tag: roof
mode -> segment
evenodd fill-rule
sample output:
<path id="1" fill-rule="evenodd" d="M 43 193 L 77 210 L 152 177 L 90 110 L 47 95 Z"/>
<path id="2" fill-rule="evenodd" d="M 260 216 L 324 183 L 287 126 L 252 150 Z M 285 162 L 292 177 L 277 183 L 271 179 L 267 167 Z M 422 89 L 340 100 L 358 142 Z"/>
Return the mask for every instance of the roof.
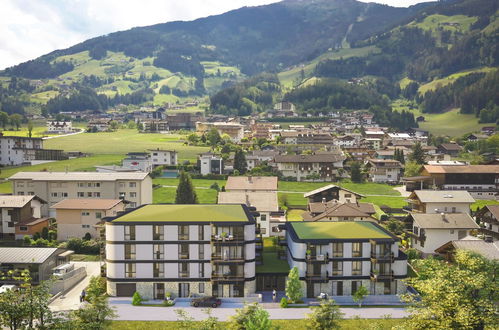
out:
<path id="1" fill-rule="evenodd" d="M 51 206 L 51 208 L 56 209 L 83 209 L 87 210 L 91 209 L 96 210 L 107 210 L 112 208 L 123 201 L 119 199 L 102 199 L 90 198 L 88 199 L 66 199 L 59 202 Z"/>
<path id="2" fill-rule="evenodd" d="M 289 225 L 294 231 L 299 239 L 307 240 L 322 239 L 391 239 L 392 237 L 384 230 L 370 222 L 359 221 L 355 222 L 348 221 L 350 222 L 290 222 Z"/>
<path id="3" fill-rule="evenodd" d="M 47 218 L 31 218 L 27 220 L 25 220 L 16 224 L 16 226 L 22 226 L 20 225 L 27 226 L 32 226 L 41 223 L 49 221 L 51 219 L 46 217 Z"/>
<path id="4" fill-rule="evenodd" d="M 63 251 L 56 248 L 34 247 L 0 247 L 0 264 L 5 263 L 12 263 L 17 264 L 22 263 L 39 264 L 44 262 L 57 251 Z"/>
<path id="5" fill-rule="evenodd" d="M 449 166 L 443 165 L 425 165 L 424 168 L 428 173 L 433 174 L 457 173 L 468 174 L 476 173 L 487 174 L 499 174 L 499 165 L 447 165 Z"/>
<path id="6" fill-rule="evenodd" d="M 34 195 L 24 196 L 7 195 L 3 195 L 1 196 L 0 197 L 0 208 L 21 208 L 32 201 L 35 197 Z"/>
<path id="7" fill-rule="evenodd" d="M 251 221 L 246 212 L 246 206 L 240 205 L 214 204 L 155 204 L 153 205 L 145 205 L 119 216 L 110 219 L 111 222 L 246 222 Z"/>
<path id="8" fill-rule="evenodd" d="M 9 180 L 20 180 L 47 181 L 106 181 L 129 180 L 144 180 L 149 174 L 145 172 L 118 172 L 114 173 L 92 172 L 19 172 L 9 177 Z"/>
<path id="9" fill-rule="evenodd" d="M 275 162 L 278 163 L 330 163 L 344 160 L 345 156 L 341 154 L 314 154 L 312 155 L 279 155 L 275 156 Z"/>
<path id="10" fill-rule="evenodd" d="M 478 229 L 479 227 L 469 214 L 463 213 L 447 213 L 443 214 L 437 213 L 433 214 L 417 213 L 411 213 L 411 216 L 420 228 L 431 229 Z"/>
<path id="11" fill-rule="evenodd" d="M 373 205 L 369 203 L 339 203 L 331 201 L 324 204 L 320 202 L 316 203 L 310 203 L 309 206 L 310 212 L 314 214 L 321 213 L 315 216 L 305 213 L 303 217 L 305 221 L 318 221 L 324 218 L 329 217 L 369 217 L 376 212 Z"/>
<path id="12" fill-rule="evenodd" d="M 402 168 L 402 166 L 400 162 L 396 160 L 390 159 L 368 159 L 368 162 L 372 164 L 377 167 L 394 168 Z"/>
<path id="13" fill-rule="evenodd" d="M 486 242 L 482 240 L 468 240 L 460 240 L 452 241 L 452 245 L 457 249 L 462 249 L 471 251 L 480 254 L 489 259 L 499 259 L 499 241 L 491 242 Z"/>
<path id="14" fill-rule="evenodd" d="M 226 183 L 225 188 L 227 190 L 277 190 L 278 186 L 278 178 L 273 176 L 229 176 Z"/>
<path id="15" fill-rule="evenodd" d="M 499 220 L 499 205 L 487 205 L 485 206 L 496 219 L 497 220 Z"/>
<path id="16" fill-rule="evenodd" d="M 419 200 L 424 203 L 474 203 L 475 199 L 470 195 L 468 191 L 462 191 L 454 190 L 448 191 L 438 190 L 417 190 L 412 193 L 416 195 Z"/>
<path id="17" fill-rule="evenodd" d="M 325 186 L 306 193 L 304 195 L 305 198 L 307 198 L 314 195 L 330 189 L 338 188 L 338 189 L 346 191 L 351 193 L 359 197 L 364 197 L 364 196 L 360 194 L 333 184 L 331 184 Z"/>
<path id="18" fill-rule="evenodd" d="M 459 151 L 462 150 L 462 147 L 459 145 L 455 143 L 443 143 L 439 145 L 439 149 L 440 148 L 447 150 Z"/>
<path id="19" fill-rule="evenodd" d="M 278 200 L 276 192 L 257 192 L 253 193 L 239 192 L 219 192 L 218 197 L 218 204 L 245 204 L 249 206 L 255 207 L 257 211 L 270 211 L 274 212 L 279 210 Z"/>

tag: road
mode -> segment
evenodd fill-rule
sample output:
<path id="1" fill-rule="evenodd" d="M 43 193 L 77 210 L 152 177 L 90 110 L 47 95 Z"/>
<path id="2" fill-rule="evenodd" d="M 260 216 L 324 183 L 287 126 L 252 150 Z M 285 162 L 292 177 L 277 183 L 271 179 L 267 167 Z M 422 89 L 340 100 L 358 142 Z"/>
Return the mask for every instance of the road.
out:
<path id="1" fill-rule="evenodd" d="M 72 262 L 75 264 L 75 268 L 82 267 L 86 267 L 87 275 L 84 279 L 79 282 L 71 289 L 68 292 L 64 293 L 52 302 L 49 306 L 52 311 L 63 311 L 74 310 L 78 309 L 81 305 L 79 300 L 82 290 L 87 287 L 92 276 L 98 276 L 100 273 L 100 269 L 99 262 Z"/>
<path id="2" fill-rule="evenodd" d="M 116 320 L 139 321 L 177 321 L 176 309 L 183 309 L 192 317 L 196 320 L 201 320 L 206 319 L 207 314 L 203 312 L 203 308 L 197 308 L 191 307 L 185 302 L 178 304 L 173 307 L 158 307 L 136 306 L 131 306 L 131 298 L 110 298 L 109 301 L 111 306 L 115 308 L 118 315 Z M 379 319 L 389 315 L 393 318 L 403 318 L 409 315 L 405 308 L 399 307 L 371 307 L 369 308 L 341 308 L 345 318 L 352 318 L 357 317 L 372 319 Z M 270 308 L 265 310 L 267 310 L 271 319 L 302 319 L 307 317 L 307 314 L 311 313 L 311 308 Z M 237 308 L 243 307 L 242 303 L 222 303 L 221 307 L 212 310 L 212 316 L 216 317 L 221 321 L 227 321 L 229 317 L 235 314 Z"/>
<path id="3" fill-rule="evenodd" d="M 85 130 L 81 128 L 80 128 L 78 132 L 71 133 L 65 134 L 56 135 L 43 137 L 42 139 L 45 140 L 50 139 L 63 137 L 68 136 L 79 134 L 80 134 L 86 131 Z"/>

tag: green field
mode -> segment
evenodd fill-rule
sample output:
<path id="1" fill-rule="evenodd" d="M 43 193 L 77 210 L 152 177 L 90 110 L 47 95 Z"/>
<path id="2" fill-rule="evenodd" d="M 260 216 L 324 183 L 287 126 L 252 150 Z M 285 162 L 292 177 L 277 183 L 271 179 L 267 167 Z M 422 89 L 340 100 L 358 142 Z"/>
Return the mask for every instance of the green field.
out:
<path id="1" fill-rule="evenodd" d="M 174 150 L 179 151 L 179 160 L 186 160 L 195 161 L 198 154 L 208 151 L 208 147 L 196 147 L 184 145 L 182 140 L 184 136 L 178 134 L 140 133 L 136 130 L 130 129 L 121 129 L 114 132 L 90 133 L 84 133 L 76 135 L 47 140 L 44 144 L 45 148 L 54 149 L 61 149 L 67 151 L 72 151 L 76 150 L 96 154 L 119 154 L 123 155 L 129 152 L 142 152 L 147 150 L 156 148 Z"/>
<path id="2" fill-rule="evenodd" d="M 410 27 L 417 27 L 421 29 L 426 30 L 436 31 L 441 29 L 450 31 L 463 33 L 469 31 L 471 25 L 477 21 L 477 17 L 473 17 L 462 15 L 447 16 L 443 15 L 436 14 L 427 16 L 422 22 L 413 22 L 407 25 Z"/>
<path id="3" fill-rule="evenodd" d="M 431 90 L 435 90 L 436 88 L 445 86 L 452 83 L 461 77 L 468 75 L 472 73 L 485 72 L 485 73 L 494 71 L 497 68 L 487 67 L 482 67 L 484 68 L 479 68 L 462 71 L 448 76 L 440 79 L 436 79 L 431 82 L 425 84 L 420 86 L 418 90 L 419 94 L 424 95 L 427 91 Z"/>

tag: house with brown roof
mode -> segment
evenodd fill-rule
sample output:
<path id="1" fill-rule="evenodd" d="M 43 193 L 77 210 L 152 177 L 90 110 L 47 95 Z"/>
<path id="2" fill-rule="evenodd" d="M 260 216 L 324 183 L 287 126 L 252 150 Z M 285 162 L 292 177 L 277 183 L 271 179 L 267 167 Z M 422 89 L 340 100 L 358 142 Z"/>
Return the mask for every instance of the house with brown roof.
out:
<path id="1" fill-rule="evenodd" d="M 407 232 L 411 237 L 412 247 L 427 255 L 434 254 L 436 249 L 440 247 L 447 242 L 455 240 L 460 240 L 470 235 L 470 231 L 479 229 L 479 227 L 469 214 L 465 213 L 435 213 L 431 214 L 423 213 L 410 213 L 409 218 L 412 222 L 412 231 Z"/>
<path id="2" fill-rule="evenodd" d="M 229 176 L 225 186 L 225 190 L 229 192 L 277 192 L 278 184 L 278 178 L 270 176 Z"/>
<path id="3" fill-rule="evenodd" d="M 461 240 L 457 240 L 451 241 L 443 245 L 434 251 L 444 256 L 448 261 L 453 261 L 456 250 L 465 250 L 482 255 L 484 257 L 490 260 L 499 260 L 499 241 L 485 241 L 476 237 L 470 236 Z"/>
<path id="4" fill-rule="evenodd" d="M 17 238 L 22 239 L 24 235 L 30 235 L 31 230 L 24 227 L 34 225 L 33 222 L 41 217 L 41 208 L 42 204 L 46 204 L 46 202 L 38 197 L 33 195 L 27 196 L 22 196 L 4 195 L 0 197 L 0 239 L 7 239 L 11 240 Z M 16 237 L 16 226 L 20 225 L 23 224 L 23 230 L 19 230 L 19 236 Z M 36 229 L 41 229 L 39 224 Z M 48 226 L 48 221 L 44 225 Z M 36 223 L 40 224 L 41 222 Z"/>
<path id="5" fill-rule="evenodd" d="M 470 205 L 476 201 L 467 191 L 420 190 L 414 190 L 406 201 L 409 203 L 408 211 L 420 213 L 465 213 L 470 214 Z"/>
<path id="6" fill-rule="evenodd" d="M 322 203 L 331 201 L 335 200 L 341 203 L 356 203 L 358 199 L 362 198 L 364 196 L 355 192 L 339 186 L 332 184 L 325 186 L 306 193 L 304 195 L 305 198 L 307 198 L 309 203 Z"/>
<path id="7" fill-rule="evenodd" d="M 487 236 L 492 236 L 494 240 L 499 240 L 499 205 L 486 205 L 476 213 L 476 218 L 480 223 L 482 227 L 480 231 Z"/>
<path id="8" fill-rule="evenodd" d="M 385 159 L 367 159 L 365 166 L 368 170 L 369 181 L 379 183 L 398 183 L 400 179 L 403 167 L 401 163 L 397 160 Z"/>
<path id="9" fill-rule="evenodd" d="M 327 202 L 308 203 L 308 212 L 305 212 L 302 216 L 305 221 L 376 221 L 373 216 L 376 212 L 373 205 L 370 203 L 341 203 L 335 200 Z"/>
<path id="10" fill-rule="evenodd" d="M 337 178 L 341 176 L 338 170 L 343 168 L 343 161 L 347 158 L 341 153 L 330 153 L 328 154 L 294 155 L 280 155 L 275 157 L 274 161 L 278 169 L 282 174 L 283 176 L 296 178 L 297 181 L 303 181 L 308 179 L 317 177 L 321 180 L 326 181 L 336 181 Z"/>
<path id="11" fill-rule="evenodd" d="M 55 210 L 55 216 L 57 224 L 57 240 L 66 240 L 72 237 L 83 238 L 88 232 L 93 239 L 98 237 L 98 231 L 96 226 L 106 217 L 117 216 L 118 213 L 125 210 L 125 205 L 122 199 L 65 199 L 53 205 L 51 209 Z"/>
<path id="12" fill-rule="evenodd" d="M 456 143 L 442 143 L 437 147 L 437 151 L 440 153 L 449 155 L 456 158 L 463 149 L 461 146 Z"/>

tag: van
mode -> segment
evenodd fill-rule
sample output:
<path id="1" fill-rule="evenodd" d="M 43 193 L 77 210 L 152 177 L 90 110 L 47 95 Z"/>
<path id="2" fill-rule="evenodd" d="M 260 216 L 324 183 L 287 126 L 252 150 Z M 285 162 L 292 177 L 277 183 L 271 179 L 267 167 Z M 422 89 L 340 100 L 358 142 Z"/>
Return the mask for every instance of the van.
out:
<path id="1" fill-rule="evenodd" d="M 67 264 L 61 265 L 55 268 L 54 267 L 53 275 L 59 277 L 64 275 L 74 270 L 74 264 L 69 263 Z"/>

